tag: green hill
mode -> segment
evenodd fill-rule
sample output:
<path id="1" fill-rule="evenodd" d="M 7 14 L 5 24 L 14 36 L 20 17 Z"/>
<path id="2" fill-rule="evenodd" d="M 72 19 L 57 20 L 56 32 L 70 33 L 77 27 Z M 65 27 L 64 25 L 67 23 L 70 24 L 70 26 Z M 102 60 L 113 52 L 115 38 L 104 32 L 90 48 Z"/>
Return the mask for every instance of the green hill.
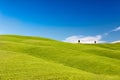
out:
<path id="1" fill-rule="evenodd" d="M 120 44 L 73 44 L 61 42 L 45 38 L 33 37 L 28 36 L 8 35 L 0 35 L 0 80 L 120 80 Z"/>

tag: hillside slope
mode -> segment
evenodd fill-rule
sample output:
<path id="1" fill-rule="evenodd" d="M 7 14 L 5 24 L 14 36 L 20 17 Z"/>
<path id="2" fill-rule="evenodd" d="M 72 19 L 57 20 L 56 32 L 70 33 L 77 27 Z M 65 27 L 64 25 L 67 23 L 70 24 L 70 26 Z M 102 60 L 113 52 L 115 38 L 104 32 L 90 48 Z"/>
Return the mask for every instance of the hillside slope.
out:
<path id="1" fill-rule="evenodd" d="M 26 36 L 10 35 L 0 35 L 0 79 L 3 80 L 120 80 L 120 44 L 73 44 L 61 42 L 49 39 L 43 38 Z"/>

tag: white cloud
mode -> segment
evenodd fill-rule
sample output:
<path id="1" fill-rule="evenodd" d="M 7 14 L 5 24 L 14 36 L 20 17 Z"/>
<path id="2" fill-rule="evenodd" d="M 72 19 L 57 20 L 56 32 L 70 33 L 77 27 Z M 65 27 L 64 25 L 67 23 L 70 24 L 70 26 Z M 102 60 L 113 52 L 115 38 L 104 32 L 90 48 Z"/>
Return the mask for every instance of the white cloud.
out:
<path id="1" fill-rule="evenodd" d="M 104 33 L 105 36 L 108 36 L 110 33 L 120 31 L 120 26 L 108 32 Z"/>
<path id="2" fill-rule="evenodd" d="M 114 41 L 111 43 L 120 43 L 120 40 L 116 40 L 118 41 Z"/>
<path id="3" fill-rule="evenodd" d="M 82 43 L 94 43 L 94 41 L 97 41 L 97 43 L 104 43 L 106 41 L 101 41 L 102 37 L 101 35 L 96 35 L 98 36 L 71 36 L 67 38 L 64 40 L 63 39 L 64 42 L 77 43 L 79 39 L 81 42 Z"/>
<path id="4" fill-rule="evenodd" d="M 111 32 L 113 32 L 120 31 L 120 26 L 118 27 Z"/>

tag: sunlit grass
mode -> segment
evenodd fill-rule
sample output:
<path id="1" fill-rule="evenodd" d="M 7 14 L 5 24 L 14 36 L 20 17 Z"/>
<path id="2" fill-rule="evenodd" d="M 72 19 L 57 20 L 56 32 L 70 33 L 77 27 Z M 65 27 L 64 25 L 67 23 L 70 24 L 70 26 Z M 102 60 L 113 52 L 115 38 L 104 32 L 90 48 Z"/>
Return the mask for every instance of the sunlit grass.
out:
<path id="1" fill-rule="evenodd" d="M 75 44 L 65 43 L 53 40 L 45 39 L 47 38 L 31 37 L 24 36 L 10 35 L 1 35 L 0 38 L 0 79 L 3 80 L 120 80 L 120 44 Z"/>

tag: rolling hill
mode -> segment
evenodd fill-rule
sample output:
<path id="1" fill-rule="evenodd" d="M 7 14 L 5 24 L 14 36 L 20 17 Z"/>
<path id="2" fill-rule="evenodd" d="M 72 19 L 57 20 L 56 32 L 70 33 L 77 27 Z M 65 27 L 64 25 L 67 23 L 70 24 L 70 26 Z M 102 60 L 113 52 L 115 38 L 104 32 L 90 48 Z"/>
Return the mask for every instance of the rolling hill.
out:
<path id="1" fill-rule="evenodd" d="M 36 37 L 13 35 L 0 35 L 0 80 L 120 80 L 120 44 L 74 44 L 56 41 L 51 39 Z"/>

